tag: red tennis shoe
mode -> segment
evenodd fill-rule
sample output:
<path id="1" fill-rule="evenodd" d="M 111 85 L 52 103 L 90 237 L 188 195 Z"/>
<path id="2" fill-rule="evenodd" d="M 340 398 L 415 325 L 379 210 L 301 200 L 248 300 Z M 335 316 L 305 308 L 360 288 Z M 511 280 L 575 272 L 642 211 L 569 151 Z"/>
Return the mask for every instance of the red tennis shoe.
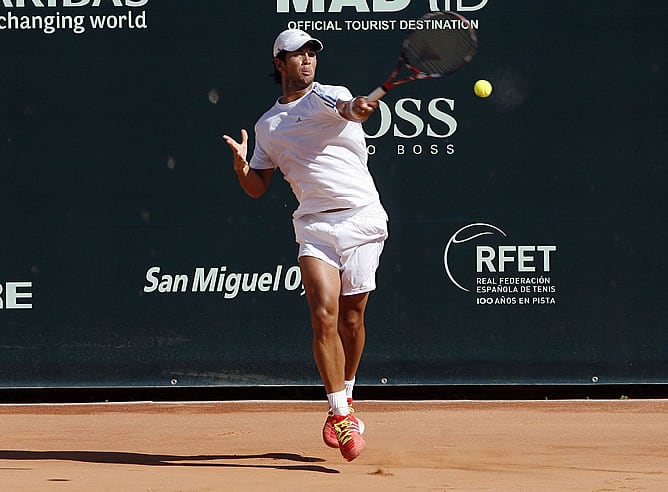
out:
<path id="1" fill-rule="evenodd" d="M 337 439 L 336 434 L 333 427 L 334 420 L 332 411 L 330 410 L 327 417 L 323 427 L 323 440 L 328 447 L 335 448 L 339 448 L 339 443 Z M 356 418 L 359 429 L 359 434 L 364 434 L 365 426 L 362 420 Z M 352 399 L 348 399 L 349 411 L 351 414 L 355 412 Z"/>
<path id="2" fill-rule="evenodd" d="M 351 461 L 358 457 L 365 448 L 365 441 L 360 432 L 359 422 L 354 415 L 350 414 L 346 416 L 336 415 L 332 416 L 333 421 L 332 424 L 339 446 L 339 450 L 344 458 L 348 461 Z"/>

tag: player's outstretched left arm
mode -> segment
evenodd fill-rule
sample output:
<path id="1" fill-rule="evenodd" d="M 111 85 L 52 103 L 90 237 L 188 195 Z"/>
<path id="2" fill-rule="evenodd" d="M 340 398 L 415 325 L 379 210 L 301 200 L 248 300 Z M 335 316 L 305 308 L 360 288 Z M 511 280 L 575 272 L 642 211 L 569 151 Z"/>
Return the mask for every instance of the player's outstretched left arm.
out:
<path id="1" fill-rule="evenodd" d="M 233 157 L 233 168 L 238 178 L 240 186 L 250 196 L 254 198 L 258 198 L 266 192 L 273 170 L 258 171 L 250 167 L 247 158 L 248 132 L 243 128 L 241 131 L 241 142 L 236 141 L 235 139 L 227 135 L 222 137 L 232 151 Z"/>

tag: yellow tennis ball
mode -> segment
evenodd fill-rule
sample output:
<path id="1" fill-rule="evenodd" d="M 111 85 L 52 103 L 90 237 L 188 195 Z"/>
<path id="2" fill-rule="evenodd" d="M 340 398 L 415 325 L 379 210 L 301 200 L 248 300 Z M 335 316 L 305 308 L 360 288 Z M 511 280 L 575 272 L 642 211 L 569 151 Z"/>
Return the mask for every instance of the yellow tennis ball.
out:
<path id="1" fill-rule="evenodd" d="M 486 80 L 482 79 L 475 82 L 474 87 L 474 92 L 478 97 L 485 98 L 490 96 L 493 90 L 492 84 Z"/>

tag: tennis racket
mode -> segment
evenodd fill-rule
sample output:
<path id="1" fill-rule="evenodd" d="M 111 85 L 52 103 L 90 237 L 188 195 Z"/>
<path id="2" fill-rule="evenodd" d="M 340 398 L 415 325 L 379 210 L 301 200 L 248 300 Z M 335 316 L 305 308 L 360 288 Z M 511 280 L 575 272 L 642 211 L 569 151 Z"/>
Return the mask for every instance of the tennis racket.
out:
<path id="1" fill-rule="evenodd" d="M 445 76 L 456 72 L 470 62 L 477 50 L 478 43 L 476 34 L 469 21 L 459 14 L 447 11 L 430 12 L 419 19 L 416 23 L 426 28 L 408 31 L 405 35 L 397 65 L 387 80 L 367 96 L 367 100 L 376 101 L 382 97 L 393 88 L 410 81 L 436 78 Z M 410 73 L 405 77 L 398 79 L 399 74 L 405 67 Z"/>

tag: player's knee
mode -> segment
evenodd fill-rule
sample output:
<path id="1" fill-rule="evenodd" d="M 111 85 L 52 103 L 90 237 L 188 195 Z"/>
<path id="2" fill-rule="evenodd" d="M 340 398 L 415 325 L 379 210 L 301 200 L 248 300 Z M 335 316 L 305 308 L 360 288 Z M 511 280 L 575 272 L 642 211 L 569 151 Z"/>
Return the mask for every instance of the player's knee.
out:
<path id="1" fill-rule="evenodd" d="M 337 318 L 335 310 L 329 309 L 325 306 L 318 306 L 318 307 L 311 309 L 311 322 L 315 335 L 325 337 L 336 333 L 337 322 Z"/>
<path id="2" fill-rule="evenodd" d="M 339 317 L 339 332 L 344 336 L 356 336 L 360 331 L 364 330 L 364 319 L 363 312 L 355 311 L 349 311 Z"/>

